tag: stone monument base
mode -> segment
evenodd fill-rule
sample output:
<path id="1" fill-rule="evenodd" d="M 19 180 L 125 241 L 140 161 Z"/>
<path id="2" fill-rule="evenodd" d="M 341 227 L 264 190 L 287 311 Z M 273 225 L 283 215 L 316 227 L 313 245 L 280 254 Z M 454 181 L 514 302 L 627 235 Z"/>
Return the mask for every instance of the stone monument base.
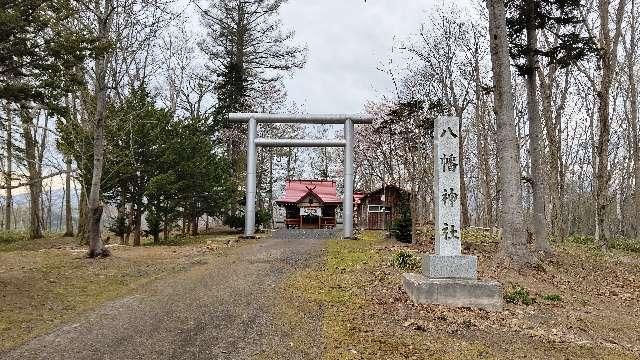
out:
<path id="1" fill-rule="evenodd" d="M 502 289 L 501 284 L 493 280 L 466 279 L 446 278 L 428 278 L 424 275 L 412 273 L 405 273 L 403 276 L 403 286 L 408 295 L 415 303 L 424 304 L 436 304 L 447 305 L 457 307 L 472 307 L 479 308 L 491 311 L 501 311 L 503 304 Z"/>
<path id="2" fill-rule="evenodd" d="M 444 256 L 440 255 L 427 255 L 423 257 L 422 266 L 424 275 L 429 278 L 452 278 L 477 279 L 477 257 L 469 255 Z"/>

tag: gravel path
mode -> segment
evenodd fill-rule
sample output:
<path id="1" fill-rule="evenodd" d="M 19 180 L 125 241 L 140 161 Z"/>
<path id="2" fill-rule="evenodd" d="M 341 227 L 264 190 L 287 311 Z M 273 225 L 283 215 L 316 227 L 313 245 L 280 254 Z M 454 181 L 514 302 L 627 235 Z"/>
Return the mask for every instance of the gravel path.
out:
<path id="1" fill-rule="evenodd" d="M 10 353 L 0 355 L 4 359 L 253 359 L 291 359 L 318 358 L 322 356 L 321 316 L 320 309 L 311 321 L 312 326 L 304 329 L 288 329 L 277 316 L 280 292 L 278 287 L 292 271 L 310 266 L 320 260 L 324 242 L 320 233 L 310 239 L 284 239 L 276 233 L 273 238 L 232 250 L 228 255 L 213 259 L 210 263 L 168 279 L 159 281 L 144 289 L 140 294 L 109 303 L 84 317 L 81 321 L 59 328 L 48 334 L 35 339 Z M 292 332 L 303 331 L 316 342 L 302 353 L 296 353 L 289 338 Z"/>

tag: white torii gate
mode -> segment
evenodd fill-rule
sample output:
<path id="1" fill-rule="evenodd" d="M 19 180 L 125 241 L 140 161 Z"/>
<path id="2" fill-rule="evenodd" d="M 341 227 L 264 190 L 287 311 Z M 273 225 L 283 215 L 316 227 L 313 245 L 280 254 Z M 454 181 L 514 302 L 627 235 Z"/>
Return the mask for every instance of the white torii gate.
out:
<path id="1" fill-rule="evenodd" d="M 353 238 L 353 134 L 354 124 L 370 124 L 374 121 L 372 117 L 361 115 L 292 115 L 249 113 L 230 113 L 229 122 L 240 123 L 248 123 L 247 164 L 245 223 L 244 238 L 255 238 L 256 177 L 256 147 L 344 147 L 345 151 L 344 168 L 344 188 L 343 211 L 344 238 Z M 258 123 L 286 123 L 309 124 L 344 124 L 344 140 L 310 139 L 270 139 L 256 138 Z"/>

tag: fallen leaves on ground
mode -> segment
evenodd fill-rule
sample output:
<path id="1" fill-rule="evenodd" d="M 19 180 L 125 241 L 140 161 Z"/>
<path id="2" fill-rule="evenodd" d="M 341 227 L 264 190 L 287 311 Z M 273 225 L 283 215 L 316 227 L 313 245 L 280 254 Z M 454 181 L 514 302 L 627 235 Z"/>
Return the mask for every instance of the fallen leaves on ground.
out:
<path id="1" fill-rule="evenodd" d="M 492 260 L 498 245 L 483 235 L 464 243 L 465 252 L 479 256 L 479 277 L 499 279 L 506 292 L 516 286 L 526 289 L 534 301 L 530 306 L 506 304 L 503 312 L 491 312 L 475 309 L 413 304 L 401 288 L 401 272 L 391 266 L 391 256 L 400 250 L 427 254 L 433 245 L 423 241 L 417 245 L 407 245 L 383 239 L 382 233 L 366 232 L 358 242 L 335 241 L 329 245 L 326 263 L 317 270 L 297 274 L 288 286 L 289 291 L 299 291 L 306 295 L 306 300 L 318 303 L 325 311 L 326 359 L 410 359 L 439 358 L 462 359 L 489 358 L 543 358 L 548 359 L 635 358 L 640 357 L 640 271 L 635 253 L 598 254 L 578 245 L 570 244 L 555 247 L 555 253 L 541 268 L 519 271 L 494 267 Z"/>

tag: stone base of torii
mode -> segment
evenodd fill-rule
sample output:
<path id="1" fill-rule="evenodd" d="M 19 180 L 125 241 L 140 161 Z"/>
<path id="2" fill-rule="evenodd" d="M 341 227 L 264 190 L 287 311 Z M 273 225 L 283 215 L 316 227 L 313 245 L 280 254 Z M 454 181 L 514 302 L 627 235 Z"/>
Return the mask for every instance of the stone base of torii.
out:
<path id="1" fill-rule="evenodd" d="M 461 254 L 460 207 L 460 186 L 459 145 L 460 137 L 458 133 L 460 119 L 455 117 L 437 117 L 434 128 L 434 164 L 435 234 L 435 255 L 424 255 L 422 265 L 423 274 L 407 273 L 403 275 L 403 286 L 408 295 L 415 303 L 428 304 L 439 304 L 463 307 L 476 307 L 494 311 L 501 310 L 503 304 L 501 284 L 496 281 L 477 278 L 477 257 Z"/>

